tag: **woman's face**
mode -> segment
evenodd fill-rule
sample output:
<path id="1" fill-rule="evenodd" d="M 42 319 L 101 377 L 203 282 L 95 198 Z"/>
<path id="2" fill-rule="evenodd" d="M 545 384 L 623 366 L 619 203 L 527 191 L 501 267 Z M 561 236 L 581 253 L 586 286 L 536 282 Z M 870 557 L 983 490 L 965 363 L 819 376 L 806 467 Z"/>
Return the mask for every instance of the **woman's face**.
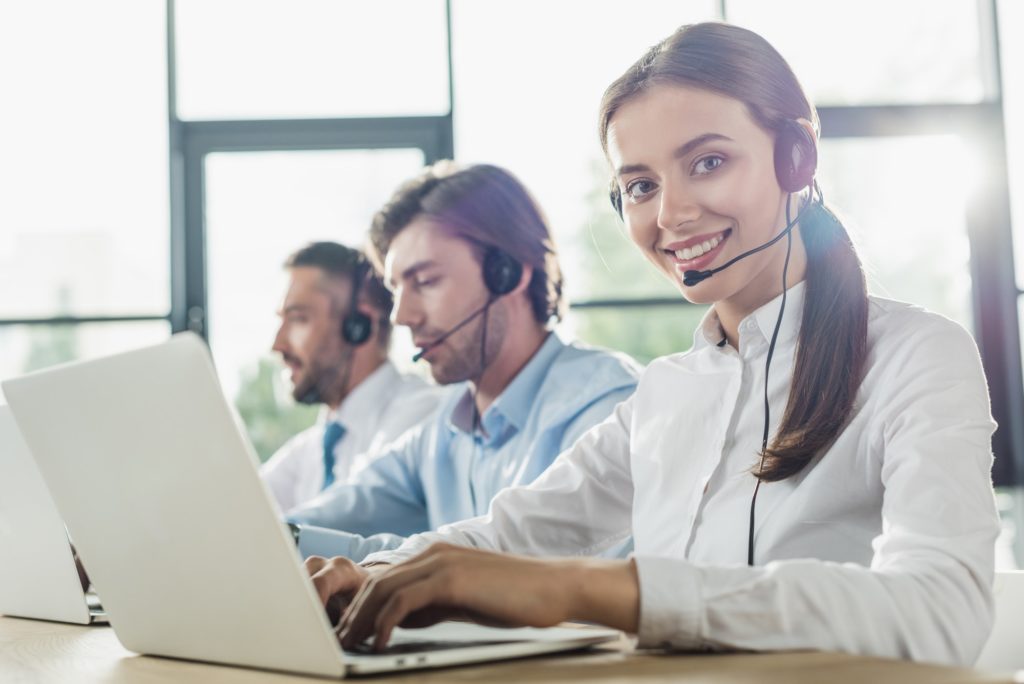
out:
<path id="1" fill-rule="evenodd" d="M 694 286 L 682 285 L 685 270 L 707 270 L 723 264 L 733 257 L 768 241 L 785 227 L 785 192 L 779 187 L 774 173 L 773 138 L 753 120 L 745 105 L 738 100 L 702 89 L 671 85 L 657 85 L 624 104 L 611 119 L 607 137 L 608 152 L 622 196 L 623 217 L 630 235 L 645 256 L 678 287 L 687 299 L 696 303 L 727 302 L 749 313 L 782 292 L 781 274 L 786 248 L 785 240 L 736 264 Z M 789 282 L 796 282 L 803 273 L 803 251 L 799 240 L 794 240 Z"/>

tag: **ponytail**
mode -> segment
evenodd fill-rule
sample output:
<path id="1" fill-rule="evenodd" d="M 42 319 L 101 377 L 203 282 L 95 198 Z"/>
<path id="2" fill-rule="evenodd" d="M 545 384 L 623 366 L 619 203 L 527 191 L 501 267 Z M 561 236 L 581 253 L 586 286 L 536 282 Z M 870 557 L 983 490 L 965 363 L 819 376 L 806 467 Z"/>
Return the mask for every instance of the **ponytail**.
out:
<path id="1" fill-rule="evenodd" d="M 836 438 L 850 417 L 864 370 L 867 348 L 868 302 L 864 272 L 849 235 L 842 223 L 823 203 L 816 202 L 808 207 L 801 221 L 799 232 L 807 254 L 805 301 L 798 341 L 794 371 L 786 410 L 775 438 L 766 451 L 763 467 L 757 475 L 764 482 L 783 480 L 797 474 L 817 455 L 825 450 Z"/>
<path id="2" fill-rule="evenodd" d="M 806 295 L 789 398 L 778 433 L 764 455 L 762 470 L 756 474 L 763 481 L 780 481 L 798 473 L 833 442 L 850 417 L 864 370 L 867 344 L 867 297 L 864 273 L 847 231 L 837 217 L 820 202 L 808 206 L 800 220 L 800 234 L 807 254 Z M 764 38 L 744 28 L 717 23 L 703 23 L 683 27 L 655 46 L 609 86 L 602 99 L 599 118 L 599 135 L 606 157 L 609 128 L 613 116 L 623 106 L 653 86 L 666 83 L 709 90 L 744 102 L 754 120 L 776 138 L 783 122 L 804 119 L 816 125 L 817 115 L 787 62 Z"/>

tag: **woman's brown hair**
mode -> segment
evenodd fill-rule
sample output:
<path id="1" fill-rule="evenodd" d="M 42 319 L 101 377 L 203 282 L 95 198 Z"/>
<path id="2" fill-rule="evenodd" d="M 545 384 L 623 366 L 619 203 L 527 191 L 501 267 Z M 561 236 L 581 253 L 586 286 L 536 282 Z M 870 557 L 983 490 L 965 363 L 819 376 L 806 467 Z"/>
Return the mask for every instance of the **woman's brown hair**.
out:
<path id="1" fill-rule="evenodd" d="M 756 475 L 763 481 L 780 481 L 796 474 L 831 444 L 850 417 L 863 373 L 866 355 L 868 303 L 864 273 L 848 232 L 834 214 L 821 204 L 813 204 L 802 215 L 799 232 L 807 254 L 806 291 L 792 383 L 785 412 L 776 435 L 766 450 L 763 467 Z M 600 108 L 599 131 L 602 145 L 607 155 L 607 131 L 613 116 L 624 104 L 656 85 L 679 85 L 712 91 L 743 102 L 756 122 L 776 138 L 790 120 L 805 119 L 817 126 L 817 115 L 789 65 L 769 43 L 751 31 L 727 24 L 703 23 L 683 27 L 651 49 L 605 91 Z"/>

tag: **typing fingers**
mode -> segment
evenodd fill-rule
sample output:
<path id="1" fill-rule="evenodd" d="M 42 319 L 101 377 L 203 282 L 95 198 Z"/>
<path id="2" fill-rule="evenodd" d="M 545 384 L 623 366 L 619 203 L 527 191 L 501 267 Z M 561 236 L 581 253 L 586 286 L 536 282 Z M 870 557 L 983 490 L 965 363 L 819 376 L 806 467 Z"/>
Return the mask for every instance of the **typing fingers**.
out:
<path id="1" fill-rule="evenodd" d="M 404 622 L 409 616 L 418 614 L 418 618 L 415 622 L 423 626 L 437 622 L 445 618 L 445 610 L 424 610 L 445 602 L 445 581 L 439 573 L 434 573 L 416 580 L 409 584 L 398 588 L 390 594 L 378 612 L 373 625 L 375 650 L 383 649 L 390 639 L 393 629 Z"/>
<path id="2" fill-rule="evenodd" d="M 415 560 L 393 567 L 367 581 L 355 597 L 338 626 L 338 630 L 344 648 L 351 648 L 361 643 L 374 633 L 376 617 L 381 607 L 395 591 L 430 574 L 434 564 L 432 557 L 421 560 Z"/>
<path id="3" fill-rule="evenodd" d="M 329 560 L 317 557 L 312 557 L 306 560 L 306 567 L 311 573 L 311 578 L 322 604 L 326 606 L 331 598 L 336 595 L 340 595 L 347 600 L 360 588 L 367 576 L 367 571 L 361 568 L 346 558 L 336 557 Z"/>

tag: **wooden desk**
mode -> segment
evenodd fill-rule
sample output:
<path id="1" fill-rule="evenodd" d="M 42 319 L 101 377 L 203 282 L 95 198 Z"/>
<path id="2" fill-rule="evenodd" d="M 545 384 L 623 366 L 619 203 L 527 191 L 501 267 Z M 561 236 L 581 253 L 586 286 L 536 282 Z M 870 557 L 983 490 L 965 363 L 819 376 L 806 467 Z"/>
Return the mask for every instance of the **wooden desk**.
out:
<path id="1" fill-rule="evenodd" d="M 726 655 L 659 655 L 633 652 L 626 640 L 589 653 L 543 657 L 485 665 L 406 673 L 392 677 L 376 677 L 360 680 L 372 684 L 398 681 L 407 682 L 474 681 L 551 683 L 569 681 L 601 682 L 608 684 L 680 682 L 686 681 L 704 684 L 754 682 L 851 684 L 984 682 L 1014 682 L 1012 675 L 993 675 L 975 671 L 829 653 L 793 653 Z M 136 655 L 124 650 L 109 627 L 84 627 L 0 617 L 0 682 L 42 684 L 72 682 L 114 684 L 128 683 L 199 682 L 214 684 L 253 683 L 279 684 L 327 681 L 319 679 Z"/>

